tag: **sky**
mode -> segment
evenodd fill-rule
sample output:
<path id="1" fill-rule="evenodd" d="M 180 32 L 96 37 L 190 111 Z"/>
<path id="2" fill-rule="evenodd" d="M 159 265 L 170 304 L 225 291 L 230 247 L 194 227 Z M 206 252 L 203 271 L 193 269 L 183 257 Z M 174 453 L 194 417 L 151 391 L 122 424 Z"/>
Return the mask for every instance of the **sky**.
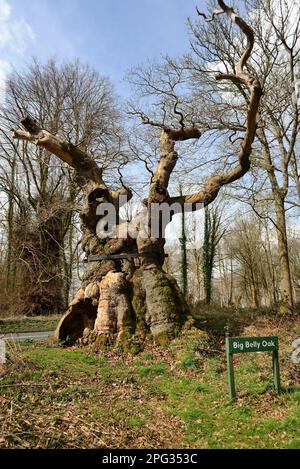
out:
<path id="1" fill-rule="evenodd" d="M 0 0 L 0 84 L 12 67 L 23 68 L 33 55 L 45 62 L 50 56 L 59 59 L 73 59 L 77 57 L 93 66 L 102 74 L 110 77 L 119 95 L 127 98 L 130 89 L 124 80 L 127 70 L 150 59 L 159 59 L 161 55 L 168 54 L 172 56 L 185 52 L 188 47 L 188 34 L 186 25 L 188 17 L 196 17 L 195 6 L 202 8 L 205 0 L 155 0 Z"/>

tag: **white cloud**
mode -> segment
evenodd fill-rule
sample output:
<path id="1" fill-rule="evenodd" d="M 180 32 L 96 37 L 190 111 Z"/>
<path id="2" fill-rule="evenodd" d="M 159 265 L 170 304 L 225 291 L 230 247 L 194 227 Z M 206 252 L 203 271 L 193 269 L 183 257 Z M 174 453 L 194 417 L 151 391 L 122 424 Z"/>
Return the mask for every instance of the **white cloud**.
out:
<path id="1" fill-rule="evenodd" d="M 6 0 L 0 0 L 0 47 L 2 47 L 9 42 L 9 41 L 11 37 L 10 24 L 11 12 L 11 8 L 9 4 L 8 4 Z"/>
<path id="2" fill-rule="evenodd" d="M 34 39 L 34 33 L 31 27 L 24 18 L 16 18 L 12 9 L 7 0 L 0 0 L 0 52 L 2 57 L 0 60 L 0 96 L 2 96 L 4 91 L 6 78 L 15 60 L 21 55 L 25 53 L 28 43 Z"/>
<path id="3" fill-rule="evenodd" d="M 12 23 L 11 28 L 11 46 L 17 54 L 23 54 L 27 47 L 28 42 L 33 40 L 35 36 L 33 31 L 29 24 L 24 20 L 26 19 L 22 18 L 17 21 Z"/>
<path id="4" fill-rule="evenodd" d="M 5 61 L 0 59 L 0 92 L 1 90 L 1 84 L 3 85 L 6 76 L 9 72 L 11 68 L 8 62 Z"/>
<path id="5" fill-rule="evenodd" d="M 8 4 L 6 0 L 0 0 L 0 21 L 4 21 L 8 20 L 11 14 L 11 8 L 9 4 Z"/>
<path id="6" fill-rule="evenodd" d="M 3 100 L 5 92 L 5 85 L 7 76 L 11 69 L 11 68 L 10 64 L 6 61 L 0 59 L 0 103 L 2 99 Z"/>

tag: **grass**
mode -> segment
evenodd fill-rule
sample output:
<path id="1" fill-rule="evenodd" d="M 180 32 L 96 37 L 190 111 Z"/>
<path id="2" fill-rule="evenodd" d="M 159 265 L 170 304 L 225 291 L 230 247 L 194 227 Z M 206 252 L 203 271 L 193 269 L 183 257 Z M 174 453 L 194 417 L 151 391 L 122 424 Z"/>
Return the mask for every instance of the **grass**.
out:
<path id="1" fill-rule="evenodd" d="M 0 335 L 10 333 L 33 332 L 42 332 L 51 331 L 55 329 L 60 318 L 59 316 L 45 317 L 30 318 L 26 317 L 15 318 L 0 319 Z"/>
<path id="2" fill-rule="evenodd" d="M 269 354 L 243 354 L 234 356 L 238 400 L 232 404 L 228 402 L 226 365 L 224 349 L 224 338 L 219 327 L 211 330 L 211 335 L 195 330 L 188 332 L 174 342 L 169 350 L 149 345 L 145 351 L 136 357 L 108 350 L 99 354 L 92 353 L 89 349 L 52 347 L 46 343 L 40 344 L 21 343 L 9 349 L 9 360 L 0 380 L 0 447 L 5 448 L 237 448 L 300 448 L 300 365 L 293 365 L 290 359 L 292 341 L 299 336 L 300 320 L 289 321 L 258 314 L 252 321 L 246 318 L 242 329 L 239 321 L 240 333 L 244 335 L 279 335 L 283 392 L 279 396 L 274 391 L 272 381 L 271 358 Z"/>

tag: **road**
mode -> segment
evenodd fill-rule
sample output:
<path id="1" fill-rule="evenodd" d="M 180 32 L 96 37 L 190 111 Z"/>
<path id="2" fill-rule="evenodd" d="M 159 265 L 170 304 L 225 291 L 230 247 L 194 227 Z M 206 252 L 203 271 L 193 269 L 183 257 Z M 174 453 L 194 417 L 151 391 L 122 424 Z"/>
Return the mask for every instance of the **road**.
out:
<path id="1" fill-rule="evenodd" d="M 22 340 L 35 340 L 37 341 L 42 340 L 50 336 L 55 331 L 49 331 L 45 332 L 36 332 L 12 333 L 1 335 L 0 336 L 2 338 L 9 340 L 17 341 Z"/>

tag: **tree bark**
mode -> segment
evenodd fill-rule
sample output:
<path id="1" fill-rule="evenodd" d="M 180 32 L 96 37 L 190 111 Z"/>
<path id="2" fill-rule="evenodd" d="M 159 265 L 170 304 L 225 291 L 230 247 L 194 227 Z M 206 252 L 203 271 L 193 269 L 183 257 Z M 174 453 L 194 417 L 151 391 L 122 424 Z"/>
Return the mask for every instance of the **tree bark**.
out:
<path id="1" fill-rule="evenodd" d="M 29 216 L 18 229 L 15 229 L 15 236 L 18 240 L 18 256 L 21 262 L 21 268 L 23 273 L 20 294 L 20 302 L 19 313 L 27 316 L 54 315 L 60 314 L 65 310 L 66 304 L 63 292 L 63 281 L 60 268 L 60 256 L 63 243 L 64 220 L 64 216 L 63 212 L 59 210 L 49 215 L 46 209 L 43 214 L 40 213 L 42 219 L 38 224 L 33 223 Z"/>
<path id="2" fill-rule="evenodd" d="M 288 242 L 285 211 L 284 200 L 277 192 L 275 195 L 276 227 L 277 227 L 276 234 L 277 232 L 278 249 L 280 268 L 280 279 L 281 301 L 281 312 L 286 313 L 292 313 L 294 308 L 294 302 L 291 275 L 291 270 L 290 266 Z"/>
<path id="3" fill-rule="evenodd" d="M 267 165 L 267 173 L 271 184 L 272 194 L 274 199 L 276 219 L 274 223 L 276 230 L 280 269 L 280 286 L 281 308 L 282 312 L 292 313 L 294 308 L 293 289 L 291 278 L 291 271 L 289 258 L 288 239 L 287 235 L 286 218 L 285 201 L 288 191 L 288 176 L 287 172 L 283 175 L 284 183 L 281 187 L 276 177 L 270 149 L 266 134 L 263 129 L 258 129 L 258 136 L 263 146 L 263 155 Z"/>

